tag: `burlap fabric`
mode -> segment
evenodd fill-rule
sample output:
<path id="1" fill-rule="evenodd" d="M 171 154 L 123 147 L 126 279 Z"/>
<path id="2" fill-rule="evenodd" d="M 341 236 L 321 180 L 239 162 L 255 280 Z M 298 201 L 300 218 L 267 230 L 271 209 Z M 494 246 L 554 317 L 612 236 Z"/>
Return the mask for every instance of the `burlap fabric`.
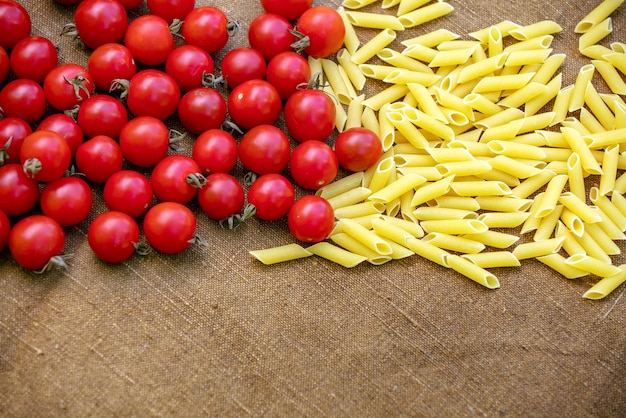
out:
<path id="1" fill-rule="evenodd" d="M 254 260 L 247 251 L 293 242 L 284 221 L 270 222 L 250 221 L 233 232 L 199 215 L 198 232 L 209 240 L 210 248 L 192 248 L 176 256 L 158 255 L 138 256 L 121 265 L 108 265 L 96 260 L 86 241 L 88 221 L 106 209 L 97 186 L 92 217 L 67 232 L 66 253 L 74 253 L 68 270 L 57 270 L 41 276 L 22 270 L 6 252 L 0 254 L 0 416 L 347 416 L 379 417 L 398 416 L 617 417 L 626 415 L 626 298 L 620 299 L 623 287 L 602 301 L 588 301 L 580 297 L 598 278 L 566 280 L 535 260 L 523 261 L 521 268 L 493 270 L 503 286 L 493 291 L 416 256 L 378 266 L 364 264 L 348 270 L 316 257 L 267 267 Z M 451 2 L 456 8 L 451 15 L 401 35 L 408 38 L 441 27 L 462 35 L 505 19 L 524 24 L 552 18 L 565 29 L 553 41 L 554 52 L 569 55 L 562 68 L 565 84 L 571 84 L 580 66 L 589 62 L 578 53 L 575 25 L 598 1 L 544 0 L 498 2 L 469 0 Z M 64 23 L 72 21 L 72 10 L 47 0 L 20 0 L 33 16 L 33 34 L 47 36 L 59 44 L 61 61 L 86 63 L 87 53 L 77 42 L 58 36 Z M 226 47 L 247 44 L 246 29 L 252 18 L 263 10 L 257 0 L 216 1 L 198 0 L 196 5 L 217 5 L 243 26 Z M 625 40 L 625 8 L 613 15 L 615 31 L 605 42 Z M 339 0 L 315 2 L 338 7 Z M 625 263 L 621 255 L 613 263 Z"/>

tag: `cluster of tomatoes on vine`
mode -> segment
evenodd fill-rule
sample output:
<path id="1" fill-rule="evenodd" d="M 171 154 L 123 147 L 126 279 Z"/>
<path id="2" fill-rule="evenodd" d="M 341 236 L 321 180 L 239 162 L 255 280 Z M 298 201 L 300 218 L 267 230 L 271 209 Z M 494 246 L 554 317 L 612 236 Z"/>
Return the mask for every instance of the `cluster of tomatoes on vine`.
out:
<path id="1" fill-rule="evenodd" d="M 147 0 L 148 13 L 129 20 L 127 11 L 142 6 L 140 0 L 53 0 L 62 5 L 76 5 L 73 22 L 62 29 L 63 34 L 76 37 L 90 52 L 87 64 L 59 63 L 58 50 L 48 38 L 31 36 L 32 24 L 28 12 L 14 0 L 0 1 L 0 252 L 8 245 L 12 257 L 25 268 L 42 271 L 55 264 L 64 265 L 65 227 L 78 224 L 89 218 L 93 202 L 93 185 L 101 185 L 108 212 L 97 215 L 88 227 L 88 242 L 95 255 L 111 264 L 124 261 L 142 247 L 137 219 L 143 217 L 143 233 L 149 246 L 163 253 L 178 253 L 196 241 L 196 216 L 187 205 L 195 198 L 203 212 L 212 219 L 231 222 L 253 215 L 262 220 L 275 220 L 287 216 L 290 231 L 299 241 L 314 242 L 326 239 L 335 221 L 332 208 L 325 199 L 310 194 L 296 200 L 293 182 L 305 189 L 316 190 L 335 179 L 340 166 L 353 172 L 370 167 L 383 152 L 377 135 L 363 128 L 348 129 L 337 136 L 333 148 L 325 142 L 333 133 L 337 104 L 328 94 L 310 85 L 316 78 L 310 71 L 306 55 L 329 58 L 343 43 L 344 27 L 338 12 L 326 6 L 312 6 L 312 0 L 260 0 L 266 12 L 253 19 L 247 32 L 250 46 L 233 48 L 224 54 L 218 71 L 212 55 L 225 47 L 237 26 L 216 6 L 196 6 L 194 0 Z M 171 151 L 183 134 L 168 128 L 167 120 L 174 116 L 195 138 L 190 156 Z M 246 194 L 243 185 L 231 173 L 238 161 L 255 176 Z M 275 126 L 282 113 L 287 133 Z"/>

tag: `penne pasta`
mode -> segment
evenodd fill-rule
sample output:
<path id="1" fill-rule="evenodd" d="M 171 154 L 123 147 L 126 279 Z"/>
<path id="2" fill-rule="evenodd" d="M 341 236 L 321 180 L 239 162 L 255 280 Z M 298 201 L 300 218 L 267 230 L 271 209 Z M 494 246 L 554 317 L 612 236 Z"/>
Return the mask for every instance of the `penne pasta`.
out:
<path id="1" fill-rule="evenodd" d="M 586 198 L 586 191 L 585 187 L 583 170 L 581 165 L 580 158 L 577 153 L 572 153 L 567 162 L 567 170 L 568 180 L 570 192 L 576 196 L 580 199 L 584 201 Z"/>
<path id="2" fill-rule="evenodd" d="M 607 296 L 623 283 L 626 281 L 626 265 L 619 265 L 619 272 L 611 276 L 604 277 L 600 280 L 583 294 L 584 298 L 595 300 L 601 299 Z"/>
<path id="3" fill-rule="evenodd" d="M 583 107 L 585 100 L 585 93 L 588 84 L 592 79 L 595 72 L 595 67 L 591 64 L 587 64 L 580 68 L 574 83 L 569 104 L 568 105 L 568 111 L 571 112 L 578 110 Z"/>
<path id="4" fill-rule="evenodd" d="M 381 203 L 369 202 L 361 202 L 353 205 L 345 206 L 340 207 L 334 210 L 334 212 L 336 219 L 349 218 L 356 218 L 369 215 L 378 214 L 382 214 L 385 209 L 385 205 Z"/>
<path id="5" fill-rule="evenodd" d="M 392 253 L 392 249 L 387 242 L 383 240 L 371 230 L 366 228 L 354 220 L 347 218 L 339 219 L 341 230 L 349 235 L 370 249 L 381 255 L 389 255 Z"/>
<path id="6" fill-rule="evenodd" d="M 611 34 L 613 30 L 612 19 L 609 17 L 604 20 L 591 28 L 579 37 L 579 51 L 584 50 L 588 47 L 596 44 L 606 37 Z"/>
<path id="7" fill-rule="evenodd" d="M 444 16 L 452 12 L 454 8 L 452 5 L 443 1 L 439 1 L 439 2 L 424 6 L 397 17 L 404 28 L 411 28 L 431 21 Z"/>
<path id="8" fill-rule="evenodd" d="M 462 257 L 482 268 L 515 267 L 517 267 L 521 265 L 518 259 L 509 251 L 488 251 L 490 252 L 485 252 L 473 254 L 463 254 Z"/>
<path id="9" fill-rule="evenodd" d="M 395 199 L 400 197 L 403 194 L 412 190 L 427 181 L 425 178 L 416 174 L 407 174 L 407 175 L 399 177 L 397 181 L 392 182 L 385 186 L 384 188 L 369 196 L 368 199 L 374 202 L 388 203 Z"/>
<path id="10" fill-rule="evenodd" d="M 553 177 L 548 183 L 540 202 L 536 212 L 534 214 L 535 217 L 540 218 L 547 216 L 555 209 L 560 197 L 569 178 L 564 173 Z"/>
<path id="11" fill-rule="evenodd" d="M 526 212 L 530 207 L 533 201 L 530 199 L 521 199 L 514 197 L 490 196 L 480 196 L 475 198 L 480 206 L 480 209 L 485 211 L 502 212 L 506 212 L 510 213 L 515 212 Z"/>
<path id="12" fill-rule="evenodd" d="M 395 31 L 399 31 L 404 30 L 404 26 L 397 17 L 389 14 L 385 14 L 354 11 L 347 11 L 346 14 L 351 25 L 357 27 Z"/>
<path id="13" fill-rule="evenodd" d="M 587 32 L 611 15 L 623 2 L 625 0 L 603 0 L 592 10 L 578 22 L 574 29 L 574 33 L 583 33 Z"/>
<path id="14" fill-rule="evenodd" d="M 362 104 L 374 110 L 379 110 L 384 104 L 394 102 L 399 99 L 405 95 L 409 92 L 408 88 L 404 85 L 395 84 L 367 98 Z"/>
<path id="15" fill-rule="evenodd" d="M 407 240 L 407 247 L 411 250 L 416 254 L 435 263 L 445 267 L 449 267 L 447 263 L 446 258 L 449 254 L 446 250 L 442 249 L 420 239 L 416 238 L 411 238 Z"/>
<path id="16" fill-rule="evenodd" d="M 602 175 L 600 176 L 599 191 L 601 195 L 606 195 L 614 191 L 617 174 L 618 164 L 618 159 L 620 155 L 620 148 L 618 144 L 614 144 L 605 149 L 602 164 Z"/>
<path id="17" fill-rule="evenodd" d="M 446 256 L 446 264 L 452 269 L 472 280 L 490 289 L 495 289 L 500 287 L 500 284 L 496 276 L 486 270 L 466 259 L 456 255 L 452 254 Z"/>
<path id="18" fill-rule="evenodd" d="M 485 250 L 485 245 L 479 242 L 466 238 L 455 235 L 453 235 L 437 232 L 426 234 L 422 240 L 422 241 L 427 242 L 435 246 L 446 250 L 468 254 L 475 254 Z"/>
<path id="19" fill-rule="evenodd" d="M 585 91 L 584 100 L 589 109 L 602 125 L 603 129 L 607 130 L 611 130 L 615 128 L 615 118 L 612 112 L 602 99 L 591 82 L 589 82 Z"/>
<path id="20" fill-rule="evenodd" d="M 317 190 L 316 190 L 315 194 L 319 196 L 323 197 L 327 199 L 331 198 L 349 191 L 357 187 L 361 187 L 363 183 L 363 172 L 355 172 L 337 180 L 336 180 L 328 184 Z"/>
<path id="21" fill-rule="evenodd" d="M 252 256 L 266 265 L 289 261 L 310 256 L 313 254 L 296 243 L 289 244 L 265 249 L 248 251 Z"/>
<path id="22" fill-rule="evenodd" d="M 333 262 L 347 268 L 352 268 L 367 260 L 367 257 L 362 255 L 356 254 L 327 242 L 323 241 L 307 247 L 308 252 Z"/>
<path id="23" fill-rule="evenodd" d="M 359 91 L 363 89 L 365 85 L 366 81 L 366 77 L 356 64 L 351 60 L 351 54 L 346 48 L 342 48 L 337 52 L 336 57 L 337 61 L 341 67 L 345 72 L 352 85 L 355 89 Z"/>
<path id="24" fill-rule="evenodd" d="M 463 237 L 471 239 L 482 243 L 490 247 L 501 249 L 509 248 L 519 240 L 519 236 L 502 232 L 491 230 L 487 230 L 487 231 L 475 234 L 460 235 Z"/>
<path id="25" fill-rule="evenodd" d="M 573 128 L 567 127 L 561 127 L 561 131 L 565 140 L 567 141 L 572 151 L 578 154 L 581 160 L 581 164 L 584 170 L 585 171 L 591 174 L 602 175 L 602 169 L 589 149 L 580 132 Z"/>
<path id="26" fill-rule="evenodd" d="M 563 241 L 563 237 L 558 237 L 556 238 L 552 238 L 548 240 L 530 242 L 518 244 L 513 251 L 513 254 L 520 260 L 540 257 L 556 253 L 560 250 Z"/>
<path id="27" fill-rule="evenodd" d="M 576 254 L 569 257 L 565 260 L 566 264 L 600 277 L 610 277 L 623 272 L 618 266 L 613 265 L 608 262 L 593 257 L 585 254 Z"/>
<path id="28" fill-rule="evenodd" d="M 357 9 L 362 8 L 378 1 L 380 0 L 343 0 L 341 6 L 351 9 Z"/>
<path id="29" fill-rule="evenodd" d="M 446 220 L 429 220 L 421 221 L 420 224 L 423 230 L 427 233 L 432 233 L 436 232 L 454 235 L 461 235 L 474 234 L 487 231 L 488 227 L 485 223 L 477 219 L 448 219 Z"/>
<path id="30" fill-rule="evenodd" d="M 323 58 L 320 61 L 323 69 L 323 73 L 331 88 L 339 102 L 347 105 L 351 102 L 352 98 L 349 93 L 347 86 L 344 79 L 340 74 L 338 64 L 329 59 Z M 338 109 L 342 106 L 335 106 Z"/>
<path id="31" fill-rule="evenodd" d="M 354 27 L 351 22 L 344 7 L 338 7 L 337 11 L 341 17 L 344 25 L 345 31 L 343 43 L 345 47 L 349 54 L 353 53 L 358 49 L 360 45 L 360 41 Z"/>
<path id="32" fill-rule="evenodd" d="M 510 195 L 512 192 L 510 188 L 504 183 L 499 181 L 456 181 L 451 183 L 451 190 L 459 196 L 469 196 L 473 197 L 480 196 L 501 196 Z"/>
<path id="33" fill-rule="evenodd" d="M 592 60 L 592 63 L 595 69 L 600 74 L 602 78 L 606 83 L 611 91 L 616 94 L 625 95 L 626 93 L 626 82 L 622 78 L 618 71 L 610 62 L 603 60 Z"/>
<path id="34" fill-rule="evenodd" d="M 487 76 L 481 79 L 471 92 L 475 93 L 482 93 L 506 90 L 517 90 L 529 83 L 535 74 L 536 73 L 530 72 L 530 73 L 503 75 Z"/>
<path id="35" fill-rule="evenodd" d="M 352 253 L 365 257 L 368 262 L 374 265 L 380 265 L 392 260 L 391 255 L 381 255 L 369 248 L 361 242 L 344 232 L 334 233 L 330 235 L 330 240 L 334 242 L 337 245 Z"/>
<path id="36" fill-rule="evenodd" d="M 372 192 L 370 189 L 363 187 L 358 187 L 346 191 L 334 196 L 326 198 L 327 200 L 333 208 L 333 209 L 337 209 L 343 207 L 353 205 L 362 201 L 371 196 Z"/>
<path id="37" fill-rule="evenodd" d="M 590 201 L 614 223 L 618 227 L 620 231 L 626 231 L 626 217 L 612 201 L 605 195 L 600 195 L 598 187 L 592 187 L 589 194 Z M 619 193 L 613 193 L 613 196 L 617 195 Z"/>
<path id="38" fill-rule="evenodd" d="M 530 215 L 528 212 L 487 212 L 479 215 L 477 220 L 483 223 L 489 228 L 515 228 L 523 224 Z"/>
<path id="39" fill-rule="evenodd" d="M 395 66 L 393 67 L 406 69 L 412 71 L 423 72 L 432 74 L 433 73 L 432 69 L 422 62 L 401 53 L 390 48 L 384 48 L 376 54 L 378 58 L 390 65 Z"/>
<path id="40" fill-rule="evenodd" d="M 549 35 L 561 32 L 562 28 L 559 24 L 553 21 L 549 20 L 545 20 L 537 22 L 528 25 L 517 28 L 512 29 L 509 33 L 512 37 L 518 40 L 524 41 L 528 40 L 532 38 L 540 37 L 545 35 Z"/>
<path id="41" fill-rule="evenodd" d="M 435 182 L 429 183 L 419 186 L 413 195 L 410 204 L 411 207 L 416 207 L 431 200 L 448 193 L 450 189 L 450 185 L 454 178 L 454 176 L 449 176 Z"/>
<path id="42" fill-rule="evenodd" d="M 385 28 L 364 44 L 351 55 L 351 60 L 355 65 L 363 64 L 375 56 L 388 45 L 396 39 L 396 32 L 389 28 Z"/>
<path id="43" fill-rule="evenodd" d="M 568 279 L 574 279 L 583 277 L 588 275 L 589 273 L 583 270 L 577 268 L 571 265 L 565 263 L 565 258 L 561 255 L 557 253 L 538 257 L 536 259 L 560 274 L 564 277 Z"/>
<path id="44" fill-rule="evenodd" d="M 349 103 L 347 109 L 347 116 L 345 124 L 345 129 L 348 129 L 362 126 L 361 121 L 364 108 L 362 104 L 365 98 L 363 94 L 353 98 Z"/>
<path id="45" fill-rule="evenodd" d="M 417 44 L 430 48 L 434 47 L 444 42 L 452 40 L 458 39 L 460 36 L 452 32 L 447 29 L 438 29 L 416 37 L 411 38 L 401 41 L 401 45 L 407 46 Z"/>

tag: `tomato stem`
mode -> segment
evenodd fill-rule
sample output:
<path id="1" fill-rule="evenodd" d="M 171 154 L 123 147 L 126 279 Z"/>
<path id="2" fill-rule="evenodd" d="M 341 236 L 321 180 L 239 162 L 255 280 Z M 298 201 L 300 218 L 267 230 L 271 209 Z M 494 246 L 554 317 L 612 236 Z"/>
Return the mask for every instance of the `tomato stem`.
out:
<path id="1" fill-rule="evenodd" d="M 72 40 L 76 40 L 80 39 L 77 28 L 76 27 L 74 23 L 69 23 L 64 25 L 60 34 L 60 36 L 68 36 L 72 38 Z"/>
<path id="2" fill-rule="evenodd" d="M 192 187 L 200 189 L 207 183 L 207 179 L 200 173 L 192 173 L 187 176 L 187 183 L 191 185 Z"/>
<path id="3" fill-rule="evenodd" d="M 187 242 L 193 245 L 198 245 L 203 247 L 207 247 L 209 246 L 208 241 L 199 235 L 197 234 L 196 234 Z"/>
<path id="4" fill-rule="evenodd" d="M 26 160 L 23 165 L 23 169 L 25 174 L 30 178 L 34 178 L 38 172 L 42 169 L 42 164 L 40 160 L 36 158 L 32 158 Z"/>
<path id="5" fill-rule="evenodd" d="M 63 113 L 68 116 L 72 118 L 75 121 L 77 121 L 78 113 L 80 107 L 79 105 L 75 105 L 73 108 L 65 110 Z"/>
<path id="6" fill-rule="evenodd" d="M 82 74 L 78 74 L 71 80 L 64 76 L 63 75 L 64 80 L 73 87 L 74 92 L 78 100 L 82 100 L 80 93 L 81 90 L 86 93 L 87 97 L 91 97 L 91 93 L 85 85 L 86 78 Z"/>
<path id="7" fill-rule="evenodd" d="M 290 30 L 288 31 L 296 37 L 296 41 L 291 44 L 291 48 L 296 52 L 300 53 L 309 46 L 310 46 L 310 38 L 306 35 L 294 29 L 295 30 Z"/>
<path id="8" fill-rule="evenodd" d="M 229 36 L 230 37 L 234 36 L 240 29 L 241 28 L 241 24 L 237 21 L 229 21 L 226 26 L 227 32 Z"/>
<path id="9" fill-rule="evenodd" d="M 132 243 L 135 248 L 136 253 L 139 255 L 144 256 L 148 255 L 151 251 L 152 249 L 146 242 L 142 241 L 136 243 Z"/>
<path id="10" fill-rule="evenodd" d="M 10 157 L 8 150 L 12 142 L 13 136 L 10 136 L 3 146 L 0 150 L 0 166 L 4 165 L 5 163 Z"/>
<path id="11" fill-rule="evenodd" d="M 130 85 L 130 81 L 125 79 L 114 79 L 111 84 L 110 89 L 109 87 L 109 92 L 117 91 L 117 90 L 121 91 L 120 98 L 122 100 L 126 99 L 127 96 L 129 91 Z"/>
<path id="12" fill-rule="evenodd" d="M 237 125 L 231 120 L 227 118 L 222 124 L 222 129 L 226 131 L 235 132 L 236 132 L 243 135 L 243 132 L 239 126 Z"/>
<path id="13" fill-rule="evenodd" d="M 47 264 L 40 270 L 35 270 L 34 273 L 38 274 L 42 274 L 55 268 L 60 268 L 67 269 L 68 267 L 66 260 L 69 260 L 72 256 L 72 254 L 68 254 L 66 255 L 60 255 L 51 257 Z"/>

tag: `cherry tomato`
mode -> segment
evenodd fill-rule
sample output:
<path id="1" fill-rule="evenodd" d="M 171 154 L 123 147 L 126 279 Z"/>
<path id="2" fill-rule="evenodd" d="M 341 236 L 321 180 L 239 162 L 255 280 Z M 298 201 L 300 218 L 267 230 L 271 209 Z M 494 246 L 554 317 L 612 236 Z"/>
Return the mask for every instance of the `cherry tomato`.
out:
<path id="1" fill-rule="evenodd" d="M 304 242 L 313 243 L 319 242 L 327 238 L 334 226 L 334 210 L 328 201 L 321 197 L 314 195 L 306 195 L 295 201 L 290 210 L 288 216 L 288 226 L 291 234 L 297 239 Z"/>
<path id="2" fill-rule="evenodd" d="M 167 21 L 169 25 L 176 19 L 184 21 L 186 17 L 195 7 L 195 0 L 147 0 L 147 5 L 150 13 L 161 17 Z"/>
<path id="3" fill-rule="evenodd" d="M 238 158 L 238 146 L 236 141 L 231 134 L 221 129 L 212 129 L 206 131 L 199 135 L 194 143 L 192 151 L 192 157 L 199 166 L 202 174 L 217 173 L 217 172 L 226 173 L 230 172 L 236 165 Z"/>
<path id="4" fill-rule="evenodd" d="M 267 13 L 256 16 L 251 22 L 248 31 L 248 38 L 250 46 L 261 53 L 267 61 L 279 53 L 292 50 L 291 46 L 297 38 L 290 32 L 294 26 L 286 19 L 279 15 L 271 13 Z"/>
<path id="5" fill-rule="evenodd" d="M 18 79 L 10 82 L 3 87 L 0 91 L 0 113 L 4 118 L 14 117 L 22 119 L 29 123 L 34 123 L 40 120 L 44 116 L 46 109 L 46 99 L 42 87 L 34 81 L 27 79 Z"/>
<path id="6" fill-rule="evenodd" d="M 27 176 L 20 164 L 8 164 L 0 167 L 0 210 L 9 216 L 20 216 L 25 214 L 33 208 L 38 201 L 39 197 L 39 187 L 37 182 L 31 178 Z"/>
<path id="7" fill-rule="evenodd" d="M 4 212 L 0 210 L 0 252 L 4 251 L 7 245 L 11 227 L 10 221 L 8 217 Z"/>
<path id="8" fill-rule="evenodd" d="M 338 172 L 338 161 L 333 149 L 324 142 L 316 141 L 306 141 L 296 146 L 292 153 L 290 161 L 290 172 L 292 177 L 297 184 L 307 189 L 316 190 L 324 186 L 334 180 Z"/>
<path id="9" fill-rule="evenodd" d="M 64 248 L 65 244 L 65 235 L 61 226 L 53 219 L 44 215 L 31 215 L 16 223 L 11 230 L 9 237 L 9 248 L 11 255 L 18 264 L 25 268 L 32 270 L 43 270 L 50 263 L 52 258 L 60 255 Z"/>
<path id="10" fill-rule="evenodd" d="M 55 3 L 66 6 L 70 6 L 79 4 L 79 3 L 84 0 L 54 0 Z"/>
<path id="11" fill-rule="evenodd" d="M 123 38 L 128 26 L 128 16 L 124 7 L 118 0 L 84 0 L 78 6 L 74 14 L 74 21 L 76 29 L 81 41 L 89 48 L 94 49 L 107 43 L 119 43 Z"/>
<path id="12" fill-rule="evenodd" d="M 152 203 L 154 196 L 152 187 L 148 179 L 141 173 L 131 170 L 121 170 L 111 175 L 105 184 L 103 191 L 103 196 L 106 206 L 112 211 L 117 211 L 125 213 L 134 218 L 141 216 L 146 212 Z"/>
<path id="13" fill-rule="evenodd" d="M 84 141 L 84 135 L 83 131 L 71 117 L 63 113 L 55 113 L 45 118 L 37 127 L 36 131 L 46 130 L 55 132 L 62 136 L 67 142 L 70 148 L 71 154 L 74 155 L 77 149 Z"/>
<path id="14" fill-rule="evenodd" d="M 54 108 L 60 111 L 70 110 L 79 104 L 85 99 L 91 96 L 94 92 L 95 87 L 91 76 L 83 66 L 72 63 L 66 63 L 58 66 L 51 70 L 45 78 L 43 85 L 46 100 Z"/>
<path id="15" fill-rule="evenodd" d="M 126 31 L 124 39 L 125 45 L 131 52 L 134 58 L 139 62 L 148 65 L 156 65 L 163 64 L 166 60 L 169 54 L 174 50 L 175 44 L 173 35 L 170 30 L 168 23 L 162 18 L 158 16 L 149 14 L 140 16 L 133 20 L 129 25 Z"/>
<path id="16" fill-rule="evenodd" d="M 302 14 L 302 13 L 312 6 L 313 0 L 261 0 L 261 4 L 267 13 L 274 13 L 282 16 L 289 20 L 297 20 Z"/>
<path id="17" fill-rule="evenodd" d="M 30 79 L 39 83 L 43 82 L 47 73 L 57 66 L 58 62 L 58 54 L 56 48 L 52 42 L 46 38 L 39 36 L 29 36 L 19 41 L 14 47 L 10 54 L 11 70 L 17 78 L 25 78 Z"/>
<path id="18" fill-rule="evenodd" d="M 224 12 L 215 7 L 209 6 L 201 6 L 194 9 L 188 13 L 184 21 L 181 29 L 181 33 L 187 44 L 197 46 L 203 49 L 209 53 L 215 53 L 222 49 L 228 41 L 229 37 L 229 32 L 232 26 Z"/>
<path id="19" fill-rule="evenodd" d="M 337 137 L 335 141 L 334 148 L 340 166 L 349 171 L 363 171 L 373 166 L 378 160 L 383 152 L 382 144 L 380 139 L 377 134 L 367 128 L 357 127 L 352 127 L 341 132 Z"/>
<path id="20" fill-rule="evenodd" d="M 107 43 L 96 48 L 89 56 L 87 66 L 88 71 L 91 76 L 96 87 L 107 92 L 111 89 L 113 81 L 117 79 L 129 80 L 136 74 L 137 70 L 136 62 L 130 51 L 126 46 L 116 43 Z"/>
<path id="21" fill-rule="evenodd" d="M 126 10 L 129 10 L 134 9 L 140 6 L 143 2 L 143 0 L 118 0 Z"/>
<path id="22" fill-rule="evenodd" d="M 135 252 L 140 236 L 139 226 L 135 220 L 127 214 L 116 211 L 109 211 L 99 215 L 90 223 L 87 236 L 90 247 L 96 256 L 102 260 L 109 263 L 122 263 L 131 257 Z"/>
<path id="23" fill-rule="evenodd" d="M 287 166 L 290 156 L 290 144 L 289 140 L 282 130 L 273 125 L 259 125 L 249 130 L 242 138 L 239 145 L 239 157 L 242 164 L 245 168 L 258 174 L 279 173 L 283 171 Z"/>
<path id="24" fill-rule="evenodd" d="M 321 58 L 328 57 L 338 51 L 343 44 L 345 32 L 345 27 L 342 19 L 338 12 L 331 7 L 323 6 L 316 6 L 308 9 L 300 16 L 296 25 L 296 31 L 304 36 L 297 48 L 302 50 L 307 54 L 314 57 Z"/>
<path id="25" fill-rule="evenodd" d="M 151 182 L 154 193 L 158 200 L 174 202 L 185 204 L 191 201 L 197 195 L 198 189 L 204 185 L 204 178 L 200 173 L 200 168 L 196 162 L 191 158 L 184 155 L 172 155 L 166 157 L 159 162 L 154 168 L 151 175 Z"/>
<path id="26" fill-rule="evenodd" d="M 87 137 L 94 137 L 100 135 L 105 135 L 114 138 L 118 137 L 124 125 L 128 122 L 129 116 L 125 106 L 118 100 L 111 96 L 103 94 L 99 94 L 90 97 L 83 101 L 79 108 L 77 116 L 77 123 Z"/>
<path id="27" fill-rule="evenodd" d="M 182 91 L 189 91 L 195 88 L 203 87 L 203 83 L 205 75 L 212 74 L 215 68 L 214 61 L 208 52 L 196 46 L 190 45 L 183 45 L 174 49 L 167 58 L 165 65 L 165 72 L 174 78 Z"/>
<path id="28" fill-rule="evenodd" d="M 4 83 L 8 76 L 10 71 L 10 57 L 6 51 L 1 45 L 0 47 L 0 84 Z"/>
<path id="29" fill-rule="evenodd" d="M 308 89 L 295 92 L 291 95 L 287 101 L 284 108 L 284 113 L 285 121 L 288 131 L 295 140 L 299 142 L 303 142 L 309 140 L 325 141 L 332 133 L 335 125 L 336 111 L 336 107 L 332 98 L 322 90 Z"/>
<path id="30" fill-rule="evenodd" d="M 32 131 L 32 129 L 28 123 L 21 119 L 17 118 L 9 117 L 10 118 L 0 119 L 0 166 L 12 163 L 19 163 L 19 154 L 23 141 Z"/>
<path id="31" fill-rule="evenodd" d="M 123 127 L 119 137 L 119 142 L 124 158 L 130 163 L 140 167 L 152 167 L 165 157 L 169 148 L 169 142 L 170 138 L 167 126 L 159 119 L 149 116 L 140 116 L 130 120 Z"/>
<path id="32" fill-rule="evenodd" d="M 224 55 L 221 65 L 222 76 L 231 89 L 246 81 L 254 79 L 264 79 L 266 74 L 266 63 L 262 54 L 255 49 L 247 47 L 241 47 L 232 49 Z"/>
<path id="33" fill-rule="evenodd" d="M 292 51 L 288 51 L 277 54 L 268 62 L 267 69 L 266 80 L 276 87 L 282 99 L 287 99 L 292 94 L 297 91 L 299 87 L 307 85 L 311 77 L 311 71 L 307 59 L 301 55 Z"/>
<path id="34" fill-rule="evenodd" d="M 130 81 L 127 98 L 127 105 L 131 113 L 136 116 L 151 116 L 163 120 L 173 115 L 176 111 L 180 98 L 180 88 L 174 79 L 169 75 L 159 70 L 153 69 L 147 69 L 137 73 Z"/>
<path id="35" fill-rule="evenodd" d="M 104 183 L 115 173 L 121 170 L 123 166 L 123 157 L 121 148 L 117 142 L 110 137 L 103 135 L 98 135 L 85 142 L 78 147 L 75 156 L 75 160 L 78 171 L 84 175 L 90 181 L 96 183 Z"/>
<path id="36" fill-rule="evenodd" d="M 279 93 L 273 85 L 264 80 L 249 80 L 239 85 L 232 90 L 228 97 L 228 112 L 233 122 L 243 129 L 248 129 L 260 125 L 273 125 L 279 118 L 282 108 L 282 103 Z"/>
<path id="37" fill-rule="evenodd" d="M 192 211 L 184 205 L 174 202 L 163 202 L 157 204 L 148 210 L 144 218 L 143 227 L 144 233 L 149 244 L 157 251 L 168 254 L 175 254 L 187 249 L 194 239 L 196 228 L 196 218 Z"/>
<path id="38" fill-rule="evenodd" d="M 72 156 L 68 142 L 61 135 L 52 131 L 43 130 L 33 132 L 25 138 L 20 151 L 20 160 L 26 173 L 31 177 L 40 182 L 48 182 L 63 176 L 69 168 Z"/>
<path id="39" fill-rule="evenodd" d="M 32 28 L 32 23 L 29 14 L 25 8 L 18 3 L 11 0 L 0 0 L 0 44 L 6 51 L 10 50 L 22 39 L 30 35 Z"/>
<path id="40" fill-rule="evenodd" d="M 250 186 L 248 192 L 248 202 L 254 205 L 256 209 L 255 214 L 257 218 L 269 221 L 278 219 L 286 215 L 293 204 L 295 193 L 293 185 L 287 178 L 280 174 L 269 173 L 259 176 Z"/>
<path id="41" fill-rule="evenodd" d="M 204 187 L 198 191 L 198 201 L 203 212 L 211 219 L 220 221 L 237 214 L 243 209 L 245 198 L 245 192 L 242 186 L 236 178 L 229 174 L 225 173 L 213 173 L 206 177 L 206 183 Z"/>
<path id="42" fill-rule="evenodd" d="M 227 108 L 226 102 L 222 96 L 215 89 L 202 87 L 194 89 L 188 92 L 182 97 L 178 106 L 178 115 L 183 126 L 189 131 L 195 134 L 199 134 L 208 130 L 220 127 L 226 118 Z"/>
<path id="43" fill-rule="evenodd" d="M 87 218 L 91 211 L 93 203 L 93 195 L 90 187 L 83 179 L 73 176 L 59 178 L 48 183 L 44 187 L 41 192 L 40 199 L 40 204 L 43 214 L 50 217 L 56 221 L 62 226 L 70 226 L 79 224 Z"/>

